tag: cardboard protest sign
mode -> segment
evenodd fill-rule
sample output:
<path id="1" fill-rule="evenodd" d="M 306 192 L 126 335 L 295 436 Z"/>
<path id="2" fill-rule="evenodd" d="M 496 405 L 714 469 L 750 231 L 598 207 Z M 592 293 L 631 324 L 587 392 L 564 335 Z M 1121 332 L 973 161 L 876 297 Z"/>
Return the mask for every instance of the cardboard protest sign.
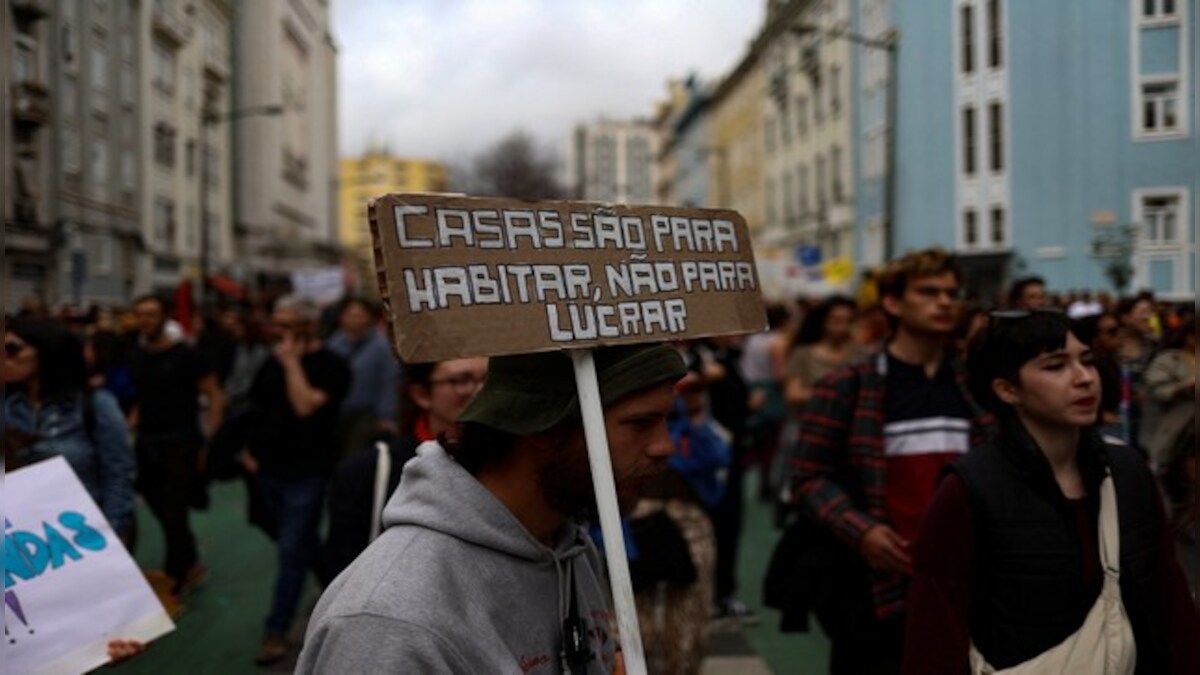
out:
<path id="1" fill-rule="evenodd" d="M 745 220 L 734 211 L 657 207 L 605 206 L 593 203 L 559 201 L 533 202 L 438 195 L 407 194 L 380 196 L 368 205 L 379 283 L 400 357 L 411 362 L 679 339 L 759 331 L 766 327 L 765 311 Z"/>
<path id="2" fill-rule="evenodd" d="M 149 642 L 175 629 L 139 569 L 65 460 L 59 456 L 7 474 L 2 488 L 5 507 L 5 639 L 2 651 L 6 672 L 43 675 L 84 673 L 108 662 L 107 641 L 117 638 Z"/>

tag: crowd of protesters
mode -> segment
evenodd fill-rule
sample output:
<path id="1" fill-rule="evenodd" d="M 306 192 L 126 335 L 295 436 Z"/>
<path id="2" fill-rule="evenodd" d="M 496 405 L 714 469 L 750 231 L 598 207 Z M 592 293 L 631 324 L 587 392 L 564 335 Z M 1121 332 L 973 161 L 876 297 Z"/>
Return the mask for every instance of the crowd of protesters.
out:
<path id="1" fill-rule="evenodd" d="M 764 584 L 765 603 L 782 611 L 782 631 L 808 630 L 811 615 L 831 641 L 831 673 L 956 673 L 1021 664 L 1076 633 L 1099 598 L 1124 597 L 1136 651 L 1117 655 L 1143 672 L 1194 672 L 1200 665 L 1177 632 L 1199 626 L 1174 554 L 1176 544 L 1195 546 L 1197 511 L 1195 306 L 1087 292 L 1051 293 L 1040 278 L 1019 279 L 1005 298 L 967 302 L 954 258 L 936 249 L 907 255 L 880 274 L 873 307 L 837 295 L 769 308 L 766 333 L 674 344 L 668 354 L 648 348 L 596 352 L 643 639 L 653 672 L 698 673 L 712 619 L 757 622 L 735 581 L 745 498 L 769 502 L 783 531 Z M 66 458 L 126 545 L 137 547 L 136 493 L 164 532 L 165 604 L 177 609 L 208 575 L 191 527 L 191 512 L 207 507 L 209 480 L 244 480 L 250 519 L 278 546 L 278 569 L 256 662 L 268 666 L 292 654 L 288 639 L 310 571 L 329 589 L 317 609 L 298 668 L 306 672 L 479 672 L 557 664 L 568 672 L 612 672 L 621 663 L 603 574 L 569 360 L 548 355 L 401 364 L 394 357 L 376 304 L 351 297 L 330 310 L 291 294 L 267 304 L 227 306 L 198 322 L 174 321 L 169 300 L 143 297 L 124 312 L 55 316 L 33 302 L 5 323 L 5 463 L 9 469 L 57 454 Z M 573 620 L 589 621 L 594 642 L 555 648 Z M 594 521 L 588 537 L 561 528 L 576 516 Z M 758 495 L 743 495 L 744 476 L 755 471 Z M 119 642 L 113 657 L 138 650 Z"/>

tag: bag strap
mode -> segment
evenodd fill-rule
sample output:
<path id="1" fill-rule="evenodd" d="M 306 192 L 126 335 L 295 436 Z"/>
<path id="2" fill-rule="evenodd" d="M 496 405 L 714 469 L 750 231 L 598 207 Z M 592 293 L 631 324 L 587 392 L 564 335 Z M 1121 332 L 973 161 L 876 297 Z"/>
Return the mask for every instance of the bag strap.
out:
<path id="1" fill-rule="evenodd" d="M 1106 475 L 1100 486 L 1099 545 L 1102 565 L 1106 573 L 1112 573 L 1119 578 L 1120 570 L 1119 554 L 1120 546 L 1120 539 L 1116 496 L 1111 473 L 1106 471 Z"/>
<path id="2" fill-rule="evenodd" d="M 373 503 L 369 541 L 372 541 L 382 533 L 382 514 L 387 498 L 387 489 L 391 468 L 391 458 L 386 442 L 378 441 L 375 445 L 377 456 Z"/>

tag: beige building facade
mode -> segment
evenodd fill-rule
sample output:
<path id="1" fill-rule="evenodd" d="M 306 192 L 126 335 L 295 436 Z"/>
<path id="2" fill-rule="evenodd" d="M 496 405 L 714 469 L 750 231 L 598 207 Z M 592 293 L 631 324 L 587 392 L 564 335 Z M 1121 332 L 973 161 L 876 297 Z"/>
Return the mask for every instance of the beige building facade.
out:
<path id="1" fill-rule="evenodd" d="M 139 29 L 142 59 L 140 86 L 145 121 L 141 129 L 141 162 L 145 190 L 142 196 L 142 235 L 147 245 L 139 273 L 141 292 L 169 290 L 186 278 L 199 285 L 204 271 L 211 277 L 227 271 L 232 263 L 232 218 L 231 131 L 221 116 L 230 110 L 232 100 L 230 39 L 232 32 L 233 4 L 228 0 L 154 0 L 142 14 Z M 203 248 L 207 242 L 207 261 Z"/>
<path id="2" fill-rule="evenodd" d="M 339 264 L 337 188 L 337 113 L 336 46 L 332 33 L 328 0 L 258 0 L 234 3 L 233 63 L 234 67 L 233 110 L 248 112 L 229 121 L 235 146 L 233 167 L 239 182 L 235 188 L 232 248 L 236 274 L 279 278 L 294 270 Z M 282 114 L 264 113 L 281 107 Z"/>
<path id="3" fill-rule="evenodd" d="M 395 157 L 383 148 L 376 148 L 358 157 L 340 159 L 339 208 L 339 244 L 352 261 L 353 283 L 357 291 L 374 295 L 377 291 L 372 243 L 369 227 L 367 205 L 370 199 L 386 193 L 425 192 L 447 192 L 449 188 L 449 171 L 445 164 L 429 160 Z"/>
<path id="4" fill-rule="evenodd" d="M 852 43 L 828 35 L 851 31 L 853 6 L 849 0 L 817 0 L 792 4 L 776 10 L 775 20 L 783 24 L 763 50 L 766 90 L 762 103 L 764 132 L 766 224 L 762 241 L 776 259 L 805 268 L 786 270 L 786 293 L 833 291 L 823 271 L 836 262 L 843 267 L 853 259 L 854 241 L 853 148 Z"/>

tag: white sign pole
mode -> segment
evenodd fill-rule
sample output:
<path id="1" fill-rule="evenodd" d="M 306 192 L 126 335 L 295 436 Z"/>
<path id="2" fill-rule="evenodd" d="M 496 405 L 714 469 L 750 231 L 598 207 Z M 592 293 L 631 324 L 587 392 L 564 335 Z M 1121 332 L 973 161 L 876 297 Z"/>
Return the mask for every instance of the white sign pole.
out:
<path id="1" fill-rule="evenodd" d="M 611 588 L 614 600 L 626 672 L 630 675 L 644 675 L 647 671 L 628 563 L 609 449 L 593 352 L 589 349 L 568 350 L 573 360 L 577 389 L 608 568 Z"/>

